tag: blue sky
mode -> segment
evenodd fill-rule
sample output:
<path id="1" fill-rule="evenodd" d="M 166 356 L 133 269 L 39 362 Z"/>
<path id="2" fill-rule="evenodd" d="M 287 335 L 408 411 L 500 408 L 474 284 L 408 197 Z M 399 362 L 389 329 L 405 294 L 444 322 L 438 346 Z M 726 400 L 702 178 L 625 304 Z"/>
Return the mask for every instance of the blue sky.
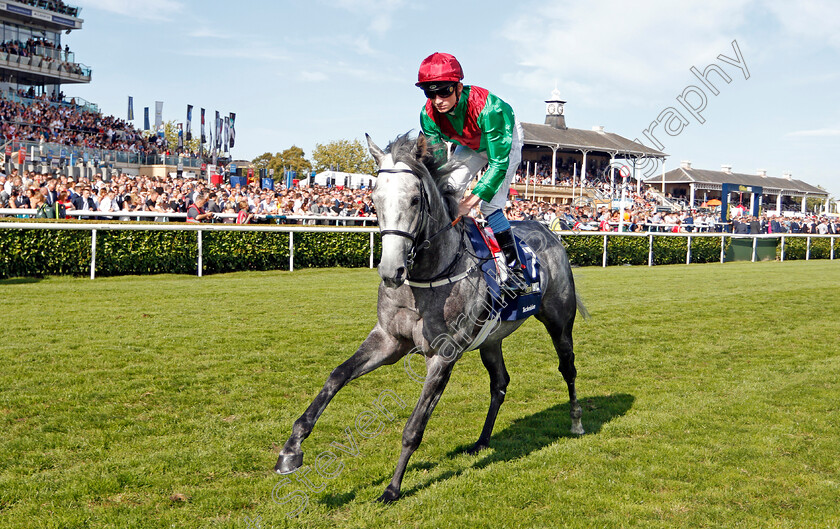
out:
<path id="1" fill-rule="evenodd" d="M 186 104 L 237 114 L 237 143 L 232 155 L 240 160 L 298 145 L 309 155 L 317 143 L 364 137 L 366 131 L 382 146 L 399 134 L 416 128 L 423 95 L 413 85 L 420 60 L 436 50 L 455 54 L 464 66 L 467 83 L 486 87 L 510 103 L 520 121 L 543 123 L 547 98 L 556 86 L 566 101 L 567 125 L 587 129 L 597 124 L 633 140 L 669 106 L 682 111 L 690 122 L 674 137 L 656 132 L 668 155 L 667 171 L 690 159 L 694 167 L 717 169 L 729 163 L 736 172 L 752 173 L 765 168 L 772 177 L 787 171 L 840 197 L 840 169 L 833 164 L 840 146 L 840 3 L 835 0 L 618 1 L 412 2 L 405 0 L 207 1 L 189 0 L 78 0 L 85 29 L 63 37 L 81 62 L 94 69 L 90 86 L 67 86 L 65 92 L 98 103 L 104 112 L 125 117 L 127 96 L 133 96 L 138 124 L 142 126 L 142 108 L 164 100 L 164 120 L 185 120 Z M 701 70 L 716 62 L 733 80 L 728 84 L 713 77 L 720 94 L 707 96 L 702 125 L 675 100 L 687 86 L 700 84 L 688 69 L 693 66 Z M 736 40 L 750 75 L 717 59 L 720 54 L 736 58 L 731 41 Z"/>

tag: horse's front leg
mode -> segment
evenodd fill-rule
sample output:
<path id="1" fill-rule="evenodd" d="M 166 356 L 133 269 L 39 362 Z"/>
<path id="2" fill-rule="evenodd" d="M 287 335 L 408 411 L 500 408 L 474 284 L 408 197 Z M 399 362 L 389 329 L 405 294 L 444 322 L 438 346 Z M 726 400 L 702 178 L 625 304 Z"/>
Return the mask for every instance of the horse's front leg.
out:
<path id="1" fill-rule="evenodd" d="M 377 324 L 355 353 L 347 360 L 332 371 L 321 390 L 304 413 L 295 421 L 292 433 L 281 451 L 274 471 L 283 474 L 294 472 L 302 465 L 303 455 L 301 444 L 310 434 L 317 420 L 336 393 L 349 382 L 385 364 L 393 364 L 407 352 L 408 347 L 401 344 L 399 340 L 385 331 Z"/>
<path id="2" fill-rule="evenodd" d="M 422 391 L 414 410 L 408 420 L 403 433 L 402 449 L 393 478 L 382 495 L 377 499 L 381 502 L 390 503 L 399 499 L 402 480 L 410 457 L 420 445 L 426 425 L 448 382 L 454 365 L 454 359 L 435 355 L 426 360 L 427 372 Z"/>

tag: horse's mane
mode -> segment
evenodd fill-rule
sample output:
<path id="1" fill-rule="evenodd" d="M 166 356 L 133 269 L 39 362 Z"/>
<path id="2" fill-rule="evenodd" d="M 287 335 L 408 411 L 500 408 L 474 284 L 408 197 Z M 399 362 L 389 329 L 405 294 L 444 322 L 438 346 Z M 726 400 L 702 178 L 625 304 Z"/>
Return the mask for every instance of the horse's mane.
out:
<path id="1" fill-rule="evenodd" d="M 457 217 L 458 205 L 460 198 L 456 189 L 449 185 L 449 176 L 460 164 L 446 161 L 446 150 L 445 145 L 429 145 L 422 134 L 417 140 L 412 138 L 407 133 L 397 137 L 394 141 L 389 144 L 386 151 L 390 152 L 395 162 L 402 162 L 408 165 L 416 175 L 422 179 L 429 178 L 433 184 L 432 188 L 437 190 L 447 210 L 450 219 Z"/>

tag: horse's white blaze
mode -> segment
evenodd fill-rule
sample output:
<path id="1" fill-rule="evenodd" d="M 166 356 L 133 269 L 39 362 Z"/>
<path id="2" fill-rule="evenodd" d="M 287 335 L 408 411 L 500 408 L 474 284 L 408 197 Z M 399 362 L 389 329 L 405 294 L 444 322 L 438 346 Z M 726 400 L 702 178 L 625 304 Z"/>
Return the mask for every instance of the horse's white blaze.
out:
<path id="1" fill-rule="evenodd" d="M 405 171 L 405 173 L 380 172 L 373 195 L 379 223 L 381 230 L 397 230 L 412 233 L 415 228 L 414 214 L 408 210 L 408 204 L 405 198 L 408 194 L 406 190 L 417 182 L 416 178 L 412 176 L 410 167 L 401 161 L 395 163 L 391 154 L 387 154 L 381 161 L 380 171 Z M 406 266 L 407 255 L 412 243 L 408 238 L 391 234 L 382 237 L 382 255 L 378 270 L 381 277 L 386 280 L 396 279 L 398 269 Z"/>

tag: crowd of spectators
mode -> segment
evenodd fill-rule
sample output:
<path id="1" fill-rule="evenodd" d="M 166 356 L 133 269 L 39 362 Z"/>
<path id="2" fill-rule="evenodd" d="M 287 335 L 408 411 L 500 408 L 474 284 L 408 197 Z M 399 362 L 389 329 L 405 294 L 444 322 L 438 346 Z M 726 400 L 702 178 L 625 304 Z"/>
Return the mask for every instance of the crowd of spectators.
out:
<path id="1" fill-rule="evenodd" d="M 785 233 L 840 234 L 840 219 L 814 215 L 792 215 L 788 216 L 764 215 L 753 217 L 742 215 L 734 216 L 732 222 L 721 223 L 718 208 L 684 209 L 680 211 L 667 211 L 660 206 L 651 190 L 647 189 L 641 194 L 633 192 L 627 194 L 627 203 L 623 212 L 605 205 L 598 206 L 586 205 L 560 205 L 542 201 L 518 200 L 510 202 L 505 212 L 510 220 L 538 220 L 561 229 L 583 231 L 615 232 L 620 228 L 627 232 L 669 232 L 673 233 L 728 232 L 739 234 Z"/>
<path id="2" fill-rule="evenodd" d="M 123 120 L 96 112 L 85 110 L 73 104 L 66 105 L 53 102 L 47 94 L 43 94 L 27 104 L 0 97 L 0 134 L 5 142 L 9 140 L 56 143 L 73 147 L 107 149 L 146 154 L 157 154 L 161 148 L 160 144 L 150 141 L 131 125 Z"/>
<path id="3" fill-rule="evenodd" d="M 213 185 L 191 179 L 138 177 L 122 174 L 105 183 L 100 174 L 92 179 L 81 178 L 77 181 L 67 177 L 27 172 L 20 176 L 15 169 L 8 177 L 0 175 L 0 208 L 25 209 L 37 209 L 43 205 L 54 207 L 57 202 L 63 211 L 95 211 L 103 214 L 98 218 L 118 218 L 122 220 L 132 220 L 131 212 L 156 212 L 162 215 L 153 217 L 156 221 L 167 221 L 166 213 L 186 213 L 193 204 L 199 202 L 202 213 L 210 213 L 206 220 L 217 222 L 250 222 L 255 220 L 284 221 L 290 216 L 332 217 L 338 220 L 342 217 L 367 217 L 375 215 L 369 190 L 330 188 L 319 186 L 275 190 L 261 189 L 257 183 L 233 187 L 229 184 Z M 307 224 L 333 224 L 329 219 L 306 220 Z"/>
<path id="4" fill-rule="evenodd" d="M 71 6 L 60 0 L 18 0 L 20 2 L 31 6 L 40 8 L 75 17 L 78 17 L 79 8 Z"/>
<path id="5" fill-rule="evenodd" d="M 537 164 L 529 174 L 527 168 L 518 170 L 514 178 L 514 183 L 525 185 L 551 185 L 554 179 L 554 185 L 564 187 L 581 186 L 581 176 L 579 168 L 575 168 L 573 162 L 558 162 L 554 177 L 551 171 L 550 164 Z M 588 162 L 586 174 L 583 179 L 585 186 L 590 189 L 596 189 L 607 194 L 611 188 L 609 166 L 602 161 L 596 160 Z M 621 179 L 616 169 L 616 184 L 620 183 Z M 617 188 L 617 185 L 613 185 L 613 189 Z"/>
<path id="6" fill-rule="evenodd" d="M 40 39 L 30 38 L 24 43 L 18 40 L 12 40 L 0 43 L 0 51 L 26 57 L 34 55 L 40 55 L 51 58 L 56 57 L 61 57 L 62 50 L 66 58 L 70 53 L 69 44 L 63 50 L 60 46 L 46 39 Z"/>
<path id="7" fill-rule="evenodd" d="M 313 186 L 287 189 L 281 186 L 276 190 L 262 189 L 256 181 L 246 186 L 214 185 L 193 179 L 173 178 L 154 178 L 121 174 L 107 182 L 100 176 L 79 179 L 26 172 L 21 175 L 15 170 L 7 177 L 0 174 L 0 208 L 37 209 L 43 205 L 53 206 L 58 202 L 64 211 L 81 210 L 101 212 L 101 218 L 133 219 L 131 212 L 156 212 L 155 221 L 167 221 L 166 213 L 185 213 L 198 201 L 202 213 L 208 213 L 206 221 L 243 223 L 256 221 L 299 222 L 306 224 L 360 224 L 358 220 L 340 220 L 347 217 L 371 217 L 376 215 L 369 189 Z M 786 216 L 763 215 L 759 217 L 736 216 L 731 223 L 720 223 L 717 209 L 684 210 L 680 212 L 664 211 L 649 193 L 630 193 L 623 212 L 605 205 L 561 205 L 543 201 L 511 200 L 504 211 L 510 220 L 538 220 L 558 229 L 597 232 L 615 231 L 688 233 L 725 231 L 738 234 L 781 233 L 840 234 L 840 220 L 816 215 Z M 293 220 L 289 217 L 314 217 Z M 472 216 L 480 216 L 476 208 Z"/>
<path id="8" fill-rule="evenodd" d="M 79 149 L 103 149 L 141 155 L 173 154 L 172 148 L 162 135 L 152 133 L 147 137 L 127 121 L 78 105 L 74 99 L 66 102 L 64 92 L 36 94 L 33 87 L 26 91 L 19 89 L 9 91 L 9 97 L 0 91 L 0 143 L 7 141 L 39 143 L 42 157 L 46 142 Z M 187 150 L 181 150 L 186 157 L 198 158 L 200 154 Z"/>
<path id="9" fill-rule="evenodd" d="M 16 40 L 12 40 L 0 43 L 0 52 L 2 52 L 22 57 L 30 57 L 34 56 L 43 58 L 43 62 L 40 67 L 47 67 L 50 63 L 55 62 L 58 66 L 58 70 L 80 75 L 85 73 L 80 65 L 74 62 L 68 45 L 63 49 L 59 46 L 45 39 L 36 39 L 30 38 L 26 43 Z"/>

